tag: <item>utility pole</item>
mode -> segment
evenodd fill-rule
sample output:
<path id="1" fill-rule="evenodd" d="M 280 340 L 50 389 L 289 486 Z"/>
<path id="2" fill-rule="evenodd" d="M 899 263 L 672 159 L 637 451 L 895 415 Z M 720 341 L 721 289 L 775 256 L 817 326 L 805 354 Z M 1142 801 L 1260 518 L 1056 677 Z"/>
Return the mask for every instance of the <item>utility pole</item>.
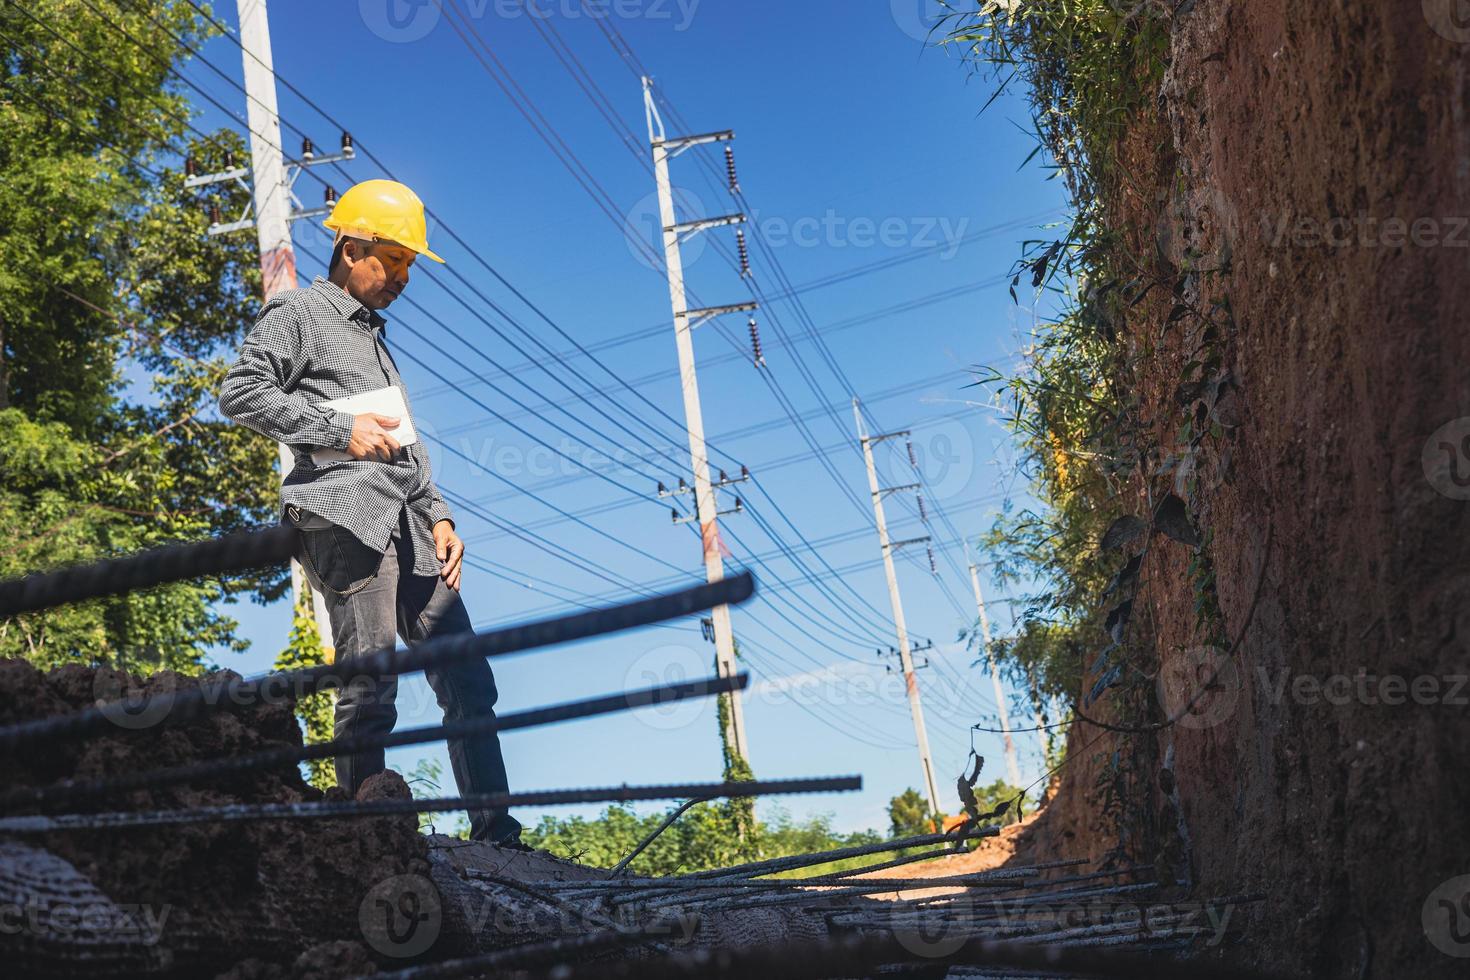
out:
<path id="1" fill-rule="evenodd" d="M 966 542 L 966 555 L 981 628 L 984 655 L 993 685 L 1003 736 L 1008 775 L 1011 785 L 1019 787 L 1021 783 L 1015 745 L 1012 737 L 1004 693 L 991 652 L 991 631 L 978 574 L 978 566 L 969 559 L 968 542 Z"/>
<path id="2" fill-rule="evenodd" d="M 296 266 L 289 222 L 328 211 L 335 195 L 328 188 L 327 207 L 303 211 L 291 189 L 302 167 L 329 159 L 314 160 L 309 142 L 303 149 L 303 160 L 293 162 L 294 172 L 283 158 L 266 0 L 237 0 L 251 156 L 250 168 L 228 166 L 223 173 L 197 175 L 188 164 L 186 187 L 231 180 L 239 182 L 250 176 L 254 219 L 245 216 L 225 225 L 216 212 L 209 233 L 220 234 L 254 226 L 257 232 L 264 299 L 296 286 Z M 313 595 L 313 610 L 326 661 L 331 663 L 334 653 L 332 630 L 323 595 Z M 288 445 L 278 445 L 282 479 L 294 468 L 294 457 Z M 305 578 L 298 562 L 291 561 L 293 594 L 299 603 Z M 351 159 L 351 139 L 343 134 L 343 152 L 331 159 Z"/>
<path id="3" fill-rule="evenodd" d="M 715 316 L 756 309 L 755 302 L 691 310 L 687 305 L 680 249 L 682 241 L 709 228 L 744 223 L 744 214 L 678 222 L 669 174 L 668 160 L 690 148 L 704 143 L 725 142 L 734 139 L 731 131 L 680 137 L 667 137 L 653 98 L 651 78 L 642 78 L 646 120 L 653 159 L 664 248 L 694 482 L 695 516 L 699 523 L 707 582 L 723 580 L 723 564 L 718 526 L 719 512 L 710 476 L 691 334 L 694 328 Z M 719 677 L 732 677 L 736 672 L 734 641 L 728 605 L 715 606 L 711 614 L 716 651 L 716 666 Z M 727 756 L 750 760 L 740 691 L 732 691 L 722 697 L 728 698 L 724 739 Z"/>
<path id="4" fill-rule="evenodd" d="M 890 542 L 882 500 L 887 494 L 917 488 L 917 483 L 903 487 L 879 488 L 872 445 L 887 439 L 908 436 L 907 432 L 882 434 L 870 437 L 866 432 L 861 414 L 859 399 L 853 398 L 853 411 L 858 434 L 863 450 L 879 539 L 899 646 L 900 663 L 905 682 L 926 787 L 932 814 L 941 813 L 919 689 L 892 554 L 897 549 L 910 544 L 927 543 L 928 537 L 896 542 Z"/>

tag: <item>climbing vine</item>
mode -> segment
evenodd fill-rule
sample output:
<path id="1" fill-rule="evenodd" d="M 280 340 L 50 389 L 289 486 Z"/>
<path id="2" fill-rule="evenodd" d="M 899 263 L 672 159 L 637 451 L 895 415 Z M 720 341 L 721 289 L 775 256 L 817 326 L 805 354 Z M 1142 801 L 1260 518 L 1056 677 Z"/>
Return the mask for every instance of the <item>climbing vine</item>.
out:
<path id="1" fill-rule="evenodd" d="M 1234 327 L 1226 288 L 1231 265 L 1229 218 L 1217 199 L 1190 193 L 1198 182 L 1179 172 L 1170 133 L 1159 114 L 1160 90 L 1168 65 L 1174 4 L 1089 0 L 981 0 L 951 16 L 943 39 L 974 72 L 994 81 L 997 94 L 1018 85 L 1029 103 L 1037 145 L 1069 193 L 1070 217 L 1054 237 L 1027 242 L 1013 271 L 1012 296 L 1027 286 L 1057 311 L 1032 333 L 1019 374 L 979 368 L 977 380 L 993 392 L 1016 439 L 1034 506 L 1006 508 L 983 539 L 1001 583 L 1027 591 L 1015 630 L 989 651 L 1018 685 L 1031 692 L 1039 713 L 1059 699 L 1079 718 L 1106 697 L 1110 722 L 1096 726 L 1125 734 L 1157 731 L 1178 719 L 1160 717 L 1158 625 L 1147 620 L 1169 556 L 1149 557 L 1155 547 L 1187 548 L 1187 577 L 1195 605 L 1191 643 L 1225 649 L 1209 530 L 1201 532 L 1201 490 L 1228 478 L 1238 405 L 1224 350 Z M 1149 822 L 1138 790 L 1152 778 L 1152 739 L 1135 739 L 1096 755 L 1094 795 L 1123 852 L 1150 845 L 1138 837 Z M 1161 186 L 1168 203 L 1154 210 Z"/>

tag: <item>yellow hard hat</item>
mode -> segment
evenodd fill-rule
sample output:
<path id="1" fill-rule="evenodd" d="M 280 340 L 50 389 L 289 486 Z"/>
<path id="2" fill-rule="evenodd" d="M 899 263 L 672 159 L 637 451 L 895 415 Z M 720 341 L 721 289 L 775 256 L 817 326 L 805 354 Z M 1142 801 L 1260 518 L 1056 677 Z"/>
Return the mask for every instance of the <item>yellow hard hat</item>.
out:
<path id="1" fill-rule="evenodd" d="M 424 205 L 419 197 L 404 184 L 392 180 L 375 179 L 361 182 L 344 192 L 323 224 L 338 235 L 368 240 L 392 241 L 440 263 L 445 261 L 428 248 Z"/>

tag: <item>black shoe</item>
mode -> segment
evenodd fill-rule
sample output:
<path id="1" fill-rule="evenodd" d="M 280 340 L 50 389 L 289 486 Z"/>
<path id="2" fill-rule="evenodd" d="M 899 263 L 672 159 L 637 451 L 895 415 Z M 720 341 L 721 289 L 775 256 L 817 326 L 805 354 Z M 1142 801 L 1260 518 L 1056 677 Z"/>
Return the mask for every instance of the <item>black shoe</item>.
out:
<path id="1" fill-rule="evenodd" d="M 536 849 L 526 844 L 518 837 L 492 843 L 497 847 L 503 850 L 526 853 L 534 852 Z"/>

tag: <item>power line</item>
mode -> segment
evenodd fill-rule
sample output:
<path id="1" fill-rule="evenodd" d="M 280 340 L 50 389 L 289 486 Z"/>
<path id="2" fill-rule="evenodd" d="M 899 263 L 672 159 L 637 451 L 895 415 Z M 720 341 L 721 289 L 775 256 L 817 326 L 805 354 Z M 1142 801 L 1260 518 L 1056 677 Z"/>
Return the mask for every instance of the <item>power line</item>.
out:
<path id="1" fill-rule="evenodd" d="M 589 506 L 572 512 L 579 517 L 588 517 L 632 507 L 644 501 L 620 498 Z M 780 458 L 752 464 L 756 470 L 766 473 L 809 461 L 810 453 L 798 452 Z M 971 414 L 971 409 L 967 408 L 935 416 L 929 416 L 916 423 L 915 427 L 946 422 Z M 554 526 L 564 523 L 564 519 L 557 517 L 549 517 L 525 523 L 525 527 L 533 529 Z M 822 448 L 823 453 L 830 456 L 839 449 L 846 449 L 845 444 L 830 444 Z M 999 498 L 980 498 L 972 504 L 967 503 L 966 507 L 991 501 Z M 482 499 L 476 503 L 489 502 Z M 752 474 L 752 483 L 756 478 Z"/>
<path id="2" fill-rule="evenodd" d="M 835 322 L 824 329 L 824 333 L 831 334 L 976 292 L 1005 285 L 1010 281 L 1010 276 L 999 276 L 940 290 L 867 313 Z M 654 326 L 626 333 L 589 344 L 581 349 L 589 354 L 665 335 L 669 325 L 662 322 Z M 706 358 L 702 362 L 713 365 L 738 361 L 749 364 L 749 352 L 743 349 L 738 351 Z M 653 381 L 677 376 L 677 372 L 661 371 L 634 380 L 633 384 L 640 385 Z M 420 400 L 450 391 L 454 386 L 429 387 L 418 395 Z M 507 371 L 514 372 L 536 366 L 530 362 L 511 366 Z M 787 345 L 784 339 L 778 338 L 776 343 L 769 345 L 774 350 L 784 349 Z M 465 378 L 454 385 L 473 384 L 474 378 Z M 563 356 L 570 356 L 577 351 L 562 351 Z"/>
<path id="3" fill-rule="evenodd" d="M 578 372 L 565 363 L 562 359 L 553 352 L 542 342 L 528 331 L 505 311 L 482 293 L 466 279 L 455 270 L 450 270 L 451 274 L 455 275 L 462 282 L 480 299 L 518 328 L 544 351 L 549 354 L 563 366 L 567 368 L 580 379 L 591 385 L 591 382 Z M 522 357 L 527 357 L 526 352 L 512 341 L 501 331 L 497 328 L 486 318 L 481 313 L 466 302 L 461 297 L 442 282 L 435 280 L 437 284 L 459 302 L 474 315 L 484 323 L 502 339 L 511 344 Z M 569 391 L 579 398 L 595 411 L 596 411 L 613 424 L 616 425 L 625 432 L 632 436 L 632 432 L 620 423 L 617 422 L 600 409 L 593 405 L 585 396 L 578 392 L 559 377 L 556 372 L 550 370 L 543 364 L 536 362 L 533 358 L 532 363 L 539 367 Z M 197 50 L 190 46 L 165 26 L 160 24 L 160 26 L 172 36 L 177 41 L 207 65 L 217 74 L 224 78 L 238 89 L 243 92 L 249 97 L 249 93 L 241 86 L 233 81 L 229 76 L 207 59 L 203 58 Z M 211 98 L 204 90 L 181 74 L 175 71 L 174 73 L 197 91 L 204 95 L 217 105 L 220 104 Z M 292 125 L 287 121 L 283 120 L 288 127 L 297 131 L 305 135 L 304 131 Z M 498 363 L 494 362 L 493 359 L 485 358 L 497 367 L 501 367 Z M 629 413 L 633 418 L 641 420 L 636 414 L 631 412 Z M 649 428 L 661 437 L 661 434 L 650 426 Z M 197 10 L 201 10 L 195 5 L 191 4 Z M 157 18 L 151 18 L 157 23 Z M 267 140 L 268 145 L 274 145 Z M 218 24 L 211 18 L 211 22 Z M 297 91 L 293 86 L 293 91 Z M 644 421 L 643 425 L 648 425 Z M 239 44 L 238 39 L 235 43 Z M 322 178 L 317 177 L 318 181 Z M 457 240 L 459 236 L 455 236 Z M 483 352 L 480 352 L 484 357 Z M 137 43 L 135 39 L 132 39 Z M 202 9 L 200 12 L 203 13 Z"/>
<path id="4" fill-rule="evenodd" d="M 445 352 L 440 349 L 440 352 L 441 354 Z M 419 361 L 420 364 L 422 364 L 422 361 Z M 507 91 L 507 94 L 509 94 L 509 91 Z M 463 300 L 459 300 L 462 301 L 463 304 Z M 475 33 L 478 34 L 478 32 Z M 215 70 L 218 71 L 218 69 Z M 187 81 L 187 79 L 184 80 Z M 325 115 L 325 113 L 322 114 Z M 588 427 L 591 428 L 591 426 Z M 442 283 L 441 286 L 442 288 Z M 443 287 L 446 288 L 448 287 Z M 480 297 L 483 298 L 485 297 Z M 217 102 L 216 104 L 218 104 Z M 543 117 L 542 119 L 544 119 Z M 411 355 L 410 357 L 412 357 Z M 417 360 L 416 358 L 415 360 Z M 550 448 L 549 446 L 548 448 Z M 481 39 L 482 41 L 482 38 Z M 512 80 L 513 82 L 513 79 Z M 539 116 L 539 113 L 538 114 Z M 442 379 L 442 376 L 441 377 Z"/>

